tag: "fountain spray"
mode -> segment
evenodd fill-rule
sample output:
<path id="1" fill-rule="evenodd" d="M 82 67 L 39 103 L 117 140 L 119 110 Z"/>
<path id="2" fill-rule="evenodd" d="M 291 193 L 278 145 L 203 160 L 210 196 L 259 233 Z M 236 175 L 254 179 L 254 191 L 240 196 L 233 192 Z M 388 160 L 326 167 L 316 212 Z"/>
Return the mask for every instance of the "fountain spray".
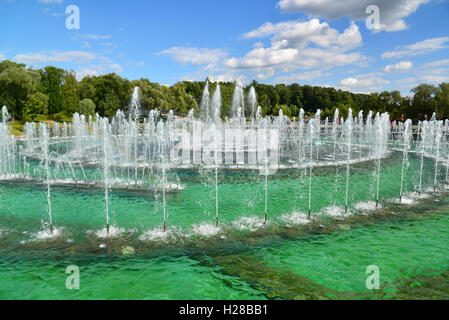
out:
<path id="1" fill-rule="evenodd" d="M 216 227 L 220 226 L 219 225 L 219 201 L 218 203 L 219 198 L 218 193 L 219 195 L 218 176 L 218 134 L 215 134 L 214 141 L 215 152 L 214 152 L 215 172 L 215 193 L 216 213 Z M 218 126 L 218 121 L 216 123 Z"/>
<path id="2" fill-rule="evenodd" d="M 49 130 L 48 125 L 44 123 L 40 123 L 39 129 L 39 141 L 44 157 L 46 177 L 47 195 L 47 199 L 49 219 L 50 229 L 50 233 L 53 234 L 52 212 L 51 199 L 50 179 L 49 162 Z"/>
<path id="3" fill-rule="evenodd" d="M 406 163 L 408 160 L 408 151 L 410 147 L 410 145 L 412 134 L 411 128 L 412 124 L 411 119 L 407 120 L 405 124 L 405 128 L 403 130 L 403 157 L 402 164 L 401 179 L 400 196 L 399 200 L 402 201 L 403 191 L 403 186 L 405 171 L 405 167 Z"/>
<path id="4" fill-rule="evenodd" d="M 312 180 L 313 160 L 313 143 L 315 131 L 315 123 L 316 119 L 311 118 L 309 121 L 307 129 L 308 129 L 308 136 L 310 144 L 309 175 L 309 191 L 308 212 L 308 218 L 310 221 L 311 215 L 311 208 L 312 188 Z"/>
<path id="5" fill-rule="evenodd" d="M 424 159 L 425 149 L 428 142 L 429 134 L 429 123 L 428 121 L 424 121 L 420 123 L 420 134 L 421 144 L 420 148 L 421 158 L 420 162 L 419 183 L 419 196 L 421 196 L 422 192 L 422 179 L 424 163 Z"/>
<path id="6" fill-rule="evenodd" d="M 202 98 L 200 104 L 200 118 L 203 120 L 205 120 L 210 116 L 209 111 L 210 98 L 209 87 L 209 83 L 207 80 L 206 83 L 205 87 L 203 91 Z"/>
<path id="7" fill-rule="evenodd" d="M 103 129 L 103 138 L 104 160 L 104 165 L 103 167 L 105 191 L 105 204 L 106 224 L 107 234 L 109 234 L 110 225 L 109 224 L 109 177 L 108 179 L 109 173 L 109 160 L 108 151 L 109 153 L 108 147 L 110 142 L 109 141 L 109 122 L 107 118 L 103 118 L 105 119 L 102 119 Z"/>
<path id="8" fill-rule="evenodd" d="M 348 113 L 348 117 L 345 123 L 346 134 L 347 142 L 347 166 L 346 185 L 345 206 L 345 214 L 346 214 L 348 210 L 349 194 L 349 181 L 350 171 L 351 143 L 353 127 L 352 109 L 349 109 Z"/>
<path id="9" fill-rule="evenodd" d="M 435 163 L 434 182 L 434 191 L 436 191 L 436 188 L 438 180 L 438 166 L 440 154 L 440 150 L 442 134 L 442 121 L 434 121 L 433 126 L 435 126 L 435 140 L 436 154 Z"/>

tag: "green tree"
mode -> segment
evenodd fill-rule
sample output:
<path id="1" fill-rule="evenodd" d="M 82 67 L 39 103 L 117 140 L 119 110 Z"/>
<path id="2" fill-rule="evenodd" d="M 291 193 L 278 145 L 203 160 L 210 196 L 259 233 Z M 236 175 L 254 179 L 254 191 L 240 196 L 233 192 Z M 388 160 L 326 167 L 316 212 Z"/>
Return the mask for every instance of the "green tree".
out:
<path id="1" fill-rule="evenodd" d="M 95 80 L 91 77 L 87 76 L 89 77 L 84 77 L 80 82 L 78 91 L 80 100 L 89 99 L 93 100 L 95 96 L 96 92 L 95 87 Z"/>
<path id="2" fill-rule="evenodd" d="M 435 97 L 437 90 L 434 86 L 426 84 L 422 84 L 412 89 L 412 91 L 414 94 L 411 111 L 411 117 L 416 120 L 424 119 L 426 115 L 429 119 L 432 114 L 436 109 L 436 102 Z"/>
<path id="3" fill-rule="evenodd" d="M 23 119 L 26 121 L 34 121 L 35 116 L 39 114 L 48 114 L 48 104 L 49 100 L 48 96 L 40 92 L 36 92 L 28 96 L 26 103 L 25 101 L 25 106 L 23 114 Z"/>
<path id="4" fill-rule="evenodd" d="M 49 113 L 52 114 L 58 113 L 62 111 L 63 101 L 63 92 L 62 85 L 63 85 L 65 70 L 51 66 L 48 66 L 40 71 L 41 75 L 41 82 L 42 92 L 46 94 L 49 98 Z"/>
<path id="5" fill-rule="evenodd" d="M 119 108 L 120 104 L 120 100 L 117 95 L 111 92 L 106 94 L 105 98 L 102 100 L 100 100 L 99 109 L 103 114 L 104 116 L 109 117 L 114 116 Z"/>
<path id="6" fill-rule="evenodd" d="M 25 69 L 18 67 L 10 67 L 0 73 L 0 96 L 2 104 L 4 104 L 8 106 L 14 120 L 16 117 L 20 119 L 22 116 L 24 105 L 29 95 L 30 94 L 35 91 L 33 79 L 29 72 Z"/>
<path id="7" fill-rule="evenodd" d="M 74 73 L 72 72 L 65 72 L 64 76 L 62 88 L 63 104 L 62 110 L 65 114 L 70 116 L 78 110 L 79 104 L 79 100 L 78 89 L 79 85 Z"/>
<path id="8" fill-rule="evenodd" d="M 14 67 L 17 68 L 21 68 L 23 69 L 27 66 L 24 64 L 19 64 L 8 60 L 4 60 L 0 62 L 0 73 L 6 70 L 7 69 Z"/>
<path id="9" fill-rule="evenodd" d="M 79 114 L 87 116 L 94 116 L 95 114 L 95 106 L 94 102 L 90 99 L 84 99 L 79 102 L 79 106 L 78 110 Z"/>
<path id="10" fill-rule="evenodd" d="M 449 83 L 444 83 L 440 84 L 436 94 L 437 110 L 437 116 L 441 119 L 449 119 Z"/>

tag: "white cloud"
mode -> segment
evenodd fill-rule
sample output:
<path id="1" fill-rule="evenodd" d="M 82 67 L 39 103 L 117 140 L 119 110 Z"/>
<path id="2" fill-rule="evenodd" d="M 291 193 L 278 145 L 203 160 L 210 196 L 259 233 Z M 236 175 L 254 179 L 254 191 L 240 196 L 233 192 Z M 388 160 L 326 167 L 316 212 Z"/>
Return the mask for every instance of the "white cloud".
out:
<path id="1" fill-rule="evenodd" d="M 199 48 L 191 47 L 173 47 L 157 53 L 157 55 L 166 55 L 177 62 L 183 65 L 186 65 L 190 63 L 196 66 L 206 65 L 208 64 L 215 63 L 226 57 L 227 53 L 223 50 L 219 49 Z"/>
<path id="2" fill-rule="evenodd" d="M 102 35 L 92 34 L 88 34 L 86 35 L 82 35 L 79 37 L 85 40 L 101 40 L 110 39 L 111 37 L 111 35 Z"/>
<path id="3" fill-rule="evenodd" d="M 84 67 L 79 68 L 76 72 L 76 76 L 78 80 L 80 80 L 87 76 L 98 76 L 103 74 L 112 73 L 116 73 L 120 74 L 123 70 L 121 66 L 119 64 L 115 63 L 101 63 L 97 65 L 91 65 Z"/>
<path id="4" fill-rule="evenodd" d="M 271 23 L 266 23 L 259 28 L 244 35 L 247 39 L 264 37 L 273 35 L 271 41 L 274 48 L 292 47 L 297 48 L 303 48 L 311 43 L 323 47 L 329 47 L 333 45 L 345 46 L 346 48 L 359 46 L 362 42 L 361 35 L 357 26 L 353 24 L 341 34 L 335 29 L 333 29 L 325 22 L 320 23 L 319 19 L 313 19 L 306 22 L 291 21 L 283 22 L 274 25 Z"/>
<path id="5" fill-rule="evenodd" d="M 60 4 L 64 1 L 62 0 L 38 0 L 38 2 L 46 4 Z"/>
<path id="6" fill-rule="evenodd" d="M 56 17 L 60 16 L 64 16 L 66 14 L 64 13 L 60 13 L 54 12 L 49 8 L 44 8 L 43 11 L 44 14 Z"/>
<path id="7" fill-rule="evenodd" d="M 397 31 L 407 29 L 408 27 L 403 19 L 415 12 L 421 4 L 425 4 L 431 1 L 429 0 L 343 0 L 280 0 L 278 5 L 284 12 L 295 12 L 300 11 L 309 15 L 320 17 L 331 20 L 345 17 L 349 17 L 354 20 L 365 20 L 368 16 L 365 9 L 370 5 L 375 5 L 379 7 L 381 19 L 381 30 L 388 31 Z"/>
<path id="8" fill-rule="evenodd" d="M 445 66 L 449 65 L 449 59 L 445 59 L 441 60 L 438 60 L 424 64 L 422 67 L 423 68 L 429 68 L 436 67 Z"/>
<path id="9" fill-rule="evenodd" d="M 242 84 L 246 84 L 248 83 L 248 79 L 245 75 L 241 74 L 226 73 L 224 74 L 220 74 L 214 77 L 215 81 L 220 82 L 233 82 L 237 80 L 241 82 Z"/>
<path id="10" fill-rule="evenodd" d="M 305 72 L 289 74 L 288 75 L 276 77 L 274 80 L 275 83 L 282 83 L 287 84 L 296 83 L 304 81 L 310 81 L 321 77 L 331 75 L 328 73 L 324 73 L 320 71 L 308 71 L 310 72 Z"/>
<path id="11" fill-rule="evenodd" d="M 248 53 L 247 55 L 242 58 L 230 58 L 225 62 L 225 66 L 235 69 L 241 69 L 262 68 L 271 67 L 281 65 L 291 64 L 295 62 L 298 56 L 299 52 L 297 49 L 288 48 L 286 49 L 264 48 L 256 48 Z"/>
<path id="12" fill-rule="evenodd" d="M 449 37 L 440 37 L 438 38 L 433 38 L 422 41 L 409 45 L 396 47 L 394 51 L 389 52 L 385 52 L 382 56 L 382 58 L 400 58 L 406 56 L 414 56 L 426 54 L 429 54 L 438 50 L 442 49 L 449 48 L 447 44 L 449 41 Z"/>
<path id="13" fill-rule="evenodd" d="M 449 80 L 449 76 L 433 75 L 426 75 L 420 78 L 426 82 L 437 83 L 448 82 Z"/>
<path id="14" fill-rule="evenodd" d="M 353 77 L 349 77 L 341 80 L 338 84 L 339 89 L 355 92 L 370 92 L 382 90 L 382 86 L 390 84 L 390 81 L 381 78 L 376 76 L 376 74 L 363 74 L 365 75 L 360 75 Z"/>
<path id="15" fill-rule="evenodd" d="M 68 51 L 64 52 L 56 51 L 55 52 L 45 53 L 28 53 L 16 55 L 13 59 L 14 61 L 25 64 L 35 66 L 39 66 L 50 63 L 65 63 L 70 62 L 83 63 L 88 62 L 97 58 L 98 56 L 94 53 L 83 51 Z"/>
<path id="16" fill-rule="evenodd" d="M 13 60 L 17 62 L 39 67 L 50 64 L 55 64 L 57 65 L 61 63 L 70 64 L 70 67 L 76 70 L 77 76 L 79 80 L 88 75 L 92 75 L 94 76 L 114 72 L 119 74 L 123 71 L 122 67 L 107 57 L 93 52 L 81 51 L 68 51 L 64 52 L 60 51 L 54 51 L 52 52 L 44 52 L 20 54 L 14 57 Z"/>
<path id="17" fill-rule="evenodd" d="M 102 42 L 100 45 L 104 47 L 113 48 L 118 48 L 118 45 L 116 43 L 110 42 Z"/>
<path id="18" fill-rule="evenodd" d="M 362 38 L 357 26 L 353 23 L 342 33 L 332 28 L 325 22 L 321 23 L 317 18 L 306 22 L 290 21 L 275 24 L 267 23 L 243 36 L 248 39 L 271 36 L 271 47 L 267 48 L 261 47 L 260 43 L 252 50 L 240 58 L 232 57 L 224 61 L 224 67 L 241 70 L 251 70 L 256 72 L 258 78 L 264 80 L 279 72 L 292 72 L 301 69 L 330 68 L 363 61 L 364 57 L 359 52 L 347 52 L 362 44 Z"/>
<path id="19" fill-rule="evenodd" d="M 5 56 L 1 54 L 0 55 L 0 61 L 3 61 L 5 58 Z"/>
<path id="20" fill-rule="evenodd" d="M 409 61 L 403 61 L 396 64 L 388 65 L 382 70 L 385 72 L 400 71 L 404 71 L 409 70 L 413 67 L 413 63 Z"/>

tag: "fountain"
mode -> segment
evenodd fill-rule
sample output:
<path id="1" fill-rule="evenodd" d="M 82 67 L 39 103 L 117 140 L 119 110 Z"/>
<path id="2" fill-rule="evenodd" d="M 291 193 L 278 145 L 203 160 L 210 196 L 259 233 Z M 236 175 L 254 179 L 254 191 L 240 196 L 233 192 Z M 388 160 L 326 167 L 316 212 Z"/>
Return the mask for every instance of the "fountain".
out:
<path id="1" fill-rule="evenodd" d="M 310 119 L 307 126 L 307 139 L 309 142 L 310 153 L 309 164 L 309 182 L 308 213 L 308 219 L 312 218 L 311 217 L 312 192 L 312 181 L 313 159 L 313 150 L 314 140 L 316 133 L 315 134 L 316 127 L 315 129 L 316 123 L 315 124 L 316 119 Z"/>
<path id="2" fill-rule="evenodd" d="M 219 121 L 221 117 L 221 109 L 222 103 L 220 86 L 218 83 L 217 86 L 213 95 L 212 100 L 210 104 L 210 109 L 209 114 L 211 119 L 214 119 L 215 122 Z"/>
<path id="3" fill-rule="evenodd" d="M 111 222 L 110 195 L 116 192 L 149 195 L 149 205 L 159 198 L 164 231 L 168 230 L 168 213 L 175 223 L 184 212 L 172 208 L 178 200 L 189 201 L 183 197 L 185 188 L 194 188 L 198 199 L 197 207 L 205 211 L 204 220 L 200 220 L 201 213 L 192 212 L 191 224 L 208 221 L 207 214 L 213 215 L 214 225 L 224 231 L 226 225 L 239 218 L 233 207 L 240 202 L 240 196 L 249 198 L 247 207 L 240 208 L 243 217 L 249 209 L 268 227 L 279 218 L 275 195 L 283 195 L 284 178 L 292 176 L 295 186 L 301 185 L 303 191 L 294 204 L 310 220 L 332 206 L 344 208 L 345 216 L 354 215 L 359 199 L 350 195 L 358 189 L 356 172 L 366 172 L 372 188 L 364 201 L 375 202 L 375 207 L 383 207 L 385 202 L 399 191 L 399 200 L 405 205 L 404 197 L 414 190 L 420 195 L 431 185 L 436 192 L 439 184 L 449 182 L 449 143 L 447 139 L 449 122 L 437 121 L 435 116 L 418 124 L 418 134 L 413 136 L 412 120 L 391 124 L 388 113 L 377 114 L 360 112 L 354 119 L 350 109 L 345 119 L 337 109 L 332 118 L 322 119 L 319 109 L 308 121 L 302 108 L 293 120 L 285 116 L 281 110 L 278 116 L 262 116 L 262 107 L 257 107 L 255 88 L 249 89 L 246 108 L 242 85 L 237 81 L 233 99 L 231 117 L 223 119 L 221 89 L 218 83 L 212 95 L 207 81 L 197 118 L 192 109 L 185 118 L 177 118 L 170 111 L 165 121 L 158 110 L 152 110 L 145 116 L 140 115 L 139 88 L 134 88 L 129 117 L 119 110 L 112 119 L 85 116 L 75 113 L 71 123 L 54 124 L 51 128 L 46 124 L 26 123 L 24 141 L 17 141 L 11 134 L 7 107 L 2 108 L 0 127 L 0 182 L 30 185 L 44 185 L 46 189 L 50 233 L 54 233 L 52 210 L 52 189 L 75 187 L 78 193 L 86 189 L 97 189 L 104 193 L 104 210 L 107 234 L 113 226 Z M 257 197 L 244 188 L 252 179 L 264 187 Z M 322 191 L 326 183 L 338 192 L 338 182 L 345 186 L 344 193 L 328 196 L 330 190 Z M 390 157 L 401 157 L 401 169 L 394 167 L 396 161 L 385 161 Z M 209 189 L 196 186 L 197 180 L 208 179 Z M 381 177 L 392 173 L 391 186 L 382 183 Z M 412 161 L 418 169 L 413 177 L 407 168 Z M 339 167 L 346 167 L 345 182 L 341 182 Z M 202 197 L 201 192 L 208 193 L 207 201 Z M 413 179 L 417 182 L 415 187 L 410 186 Z"/>
<path id="4" fill-rule="evenodd" d="M 255 117 L 256 113 L 256 109 L 257 101 L 256 92 L 254 88 L 255 87 L 251 87 L 248 94 L 248 98 L 249 114 L 253 117 Z"/>
<path id="5" fill-rule="evenodd" d="M 109 139 L 110 133 L 109 119 L 105 118 L 101 120 L 102 124 L 103 138 L 103 151 L 104 155 L 103 170 L 104 179 L 105 193 L 105 205 L 106 225 L 106 229 L 109 235 L 110 224 L 109 226 L 109 169 L 110 163 L 109 165 L 110 159 L 109 161 L 110 155 L 109 156 L 110 137 Z"/>
<path id="6" fill-rule="evenodd" d="M 350 169 L 351 153 L 351 142 L 353 131 L 353 126 L 352 111 L 350 108 L 348 112 L 348 117 L 345 123 L 345 133 L 347 141 L 347 161 L 346 168 L 347 166 L 346 183 L 345 204 L 345 212 L 346 214 L 348 210 L 349 188 Z"/>
<path id="7" fill-rule="evenodd" d="M 402 162 L 401 181 L 400 196 L 399 200 L 402 201 L 403 191 L 403 186 L 405 170 L 406 163 L 408 162 L 408 154 L 410 146 L 410 144 L 412 136 L 412 132 L 411 128 L 412 124 L 411 120 L 407 120 L 403 131 L 402 133 L 403 147 L 403 158 Z"/>
<path id="8" fill-rule="evenodd" d="M 47 190 L 47 199 L 48 211 L 49 219 L 50 233 L 53 233 L 52 213 L 51 198 L 50 178 L 49 155 L 49 130 L 48 125 L 44 123 L 40 123 L 39 128 L 39 143 L 42 153 L 44 163 L 45 173 L 46 178 L 45 182 Z"/>
<path id="9" fill-rule="evenodd" d="M 140 117 L 140 91 L 139 87 L 136 86 L 133 91 L 130 109 L 130 120 L 131 118 L 134 122 L 138 122 Z"/>
<path id="10" fill-rule="evenodd" d="M 203 91 L 202 98 L 200 104 L 200 115 L 201 119 L 205 120 L 211 116 L 210 113 L 210 106 L 209 108 L 210 100 L 209 83 L 207 80 L 206 83 L 205 87 Z"/>
<path id="11" fill-rule="evenodd" d="M 235 88 L 233 97 L 232 101 L 231 112 L 231 117 L 234 118 L 244 118 L 244 109 L 245 111 L 244 104 L 244 96 L 242 84 L 238 79 L 235 83 Z"/>

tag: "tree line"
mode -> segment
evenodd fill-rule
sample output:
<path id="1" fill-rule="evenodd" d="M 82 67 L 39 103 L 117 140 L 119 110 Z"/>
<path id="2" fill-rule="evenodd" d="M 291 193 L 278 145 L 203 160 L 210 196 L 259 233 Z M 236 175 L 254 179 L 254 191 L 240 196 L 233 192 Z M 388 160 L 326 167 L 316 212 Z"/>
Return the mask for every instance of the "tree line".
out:
<path id="1" fill-rule="evenodd" d="M 193 108 L 198 115 L 200 102 L 206 81 L 197 82 L 185 81 L 169 86 L 162 85 L 143 78 L 131 81 L 114 73 L 98 76 L 86 76 L 79 82 L 74 72 L 50 66 L 40 69 L 36 69 L 4 59 L 0 64 L 0 105 L 6 105 L 14 120 L 31 121 L 42 119 L 52 119 L 56 121 L 69 121 L 74 112 L 87 115 L 113 116 L 119 110 L 128 111 L 133 90 L 137 85 L 140 89 L 142 113 L 155 109 L 164 111 L 173 110 L 178 114 L 185 115 Z M 323 111 L 322 116 L 331 118 L 338 107 L 341 116 L 346 116 L 350 107 L 355 114 L 361 110 L 377 112 L 388 112 L 393 119 L 410 118 L 414 120 L 421 120 L 431 116 L 434 111 L 440 119 L 449 118 L 449 83 L 443 83 L 438 86 L 420 84 L 412 90 L 413 97 L 402 97 L 399 91 L 384 91 L 379 93 L 359 94 L 333 88 L 294 84 L 265 85 L 254 81 L 244 89 L 246 95 L 252 85 L 255 88 L 259 105 L 261 106 L 263 115 L 278 115 L 281 108 L 285 116 L 296 117 L 302 107 L 308 114 L 313 114 L 318 108 Z M 222 97 L 222 112 L 223 118 L 230 113 L 235 84 L 231 82 L 220 82 Z M 210 93 L 214 93 L 217 83 L 210 83 Z"/>

